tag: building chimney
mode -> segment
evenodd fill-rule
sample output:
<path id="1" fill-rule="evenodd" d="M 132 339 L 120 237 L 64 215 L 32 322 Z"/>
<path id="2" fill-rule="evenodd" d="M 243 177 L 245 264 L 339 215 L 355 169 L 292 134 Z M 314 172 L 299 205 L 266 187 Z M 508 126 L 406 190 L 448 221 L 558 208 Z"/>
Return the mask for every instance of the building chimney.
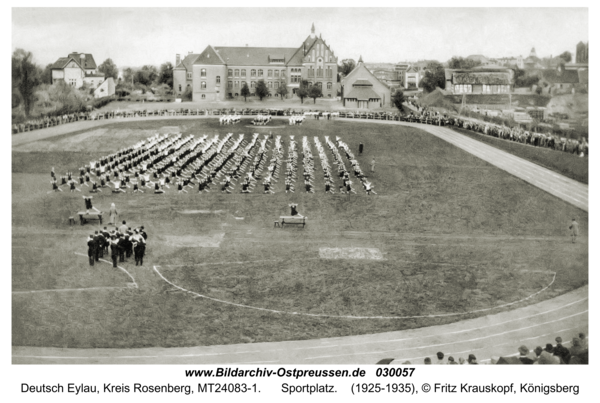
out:
<path id="1" fill-rule="evenodd" d="M 179 65 L 181 60 L 180 55 L 181 54 L 176 54 L 176 62 L 175 66 L 178 66 Z"/>

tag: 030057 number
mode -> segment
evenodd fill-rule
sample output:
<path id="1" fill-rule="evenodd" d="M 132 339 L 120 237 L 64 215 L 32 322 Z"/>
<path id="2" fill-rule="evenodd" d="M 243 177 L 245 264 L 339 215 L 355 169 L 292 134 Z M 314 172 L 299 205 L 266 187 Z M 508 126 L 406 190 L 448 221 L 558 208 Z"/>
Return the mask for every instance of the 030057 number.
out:
<path id="1" fill-rule="evenodd" d="M 416 368 L 405 368 L 385 367 L 381 367 L 376 369 L 376 377 L 411 377 L 415 369 Z"/>

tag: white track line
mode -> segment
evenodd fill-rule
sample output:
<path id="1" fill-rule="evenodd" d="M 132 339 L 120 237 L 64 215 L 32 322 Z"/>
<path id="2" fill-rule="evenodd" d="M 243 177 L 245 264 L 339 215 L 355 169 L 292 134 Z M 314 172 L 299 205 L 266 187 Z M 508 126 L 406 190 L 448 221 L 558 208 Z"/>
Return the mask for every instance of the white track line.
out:
<path id="1" fill-rule="evenodd" d="M 82 291 L 102 290 L 113 289 L 123 289 L 128 287 L 91 287 L 89 288 L 85 288 L 63 289 L 51 289 L 41 290 L 19 291 L 12 291 L 12 294 L 25 294 L 36 293 L 55 292 L 59 292 Z"/>
<path id="2" fill-rule="evenodd" d="M 131 278 L 132 282 L 134 288 L 139 288 L 139 287 L 134 278 L 129 272 L 122 267 L 121 267 L 117 265 L 118 268 L 124 272 Z M 99 260 L 112 265 L 112 264 L 113 263 L 103 259 L 99 259 Z M 86 257 L 88 257 L 89 256 L 76 252 L 74 254 Z"/>
<path id="3" fill-rule="evenodd" d="M 444 335 L 451 335 L 470 332 L 480 330 L 491 328 L 504 325 L 511 323 L 533 318 L 539 316 L 558 311 L 587 300 L 589 298 L 585 298 L 572 302 L 554 309 L 549 310 L 531 315 L 496 323 L 489 325 L 444 333 Z M 316 349 L 338 347 L 345 347 L 372 344 L 400 342 L 405 342 L 413 340 L 421 340 L 430 337 L 439 337 L 439 334 L 432 334 L 430 335 L 426 335 L 415 337 L 396 339 L 373 341 L 369 341 L 345 344 L 330 344 L 325 346 L 321 346 L 298 348 L 299 349 Z"/>
<path id="4" fill-rule="evenodd" d="M 470 342 L 478 341 L 495 337 L 503 336 L 507 334 L 545 325 L 562 321 L 580 315 L 585 314 L 589 311 L 587 310 L 578 313 L 556 319 L 551 321 L 515 329 L 493 334 L 479 337 L 446 343 L 441 343 L 424 346 L 420 346 L 382 351 L 355 352 L 347 354 L 332 355 L 309 357 L 305 358 L 305 360 L 310 360 L 322 358 L 331 358 L 354 355 L 378 354 L 402 351 L 446 346 Z"/>
<path id="5" fill-rule="evenodd" d="M 406 316 L 394 316 L 390 317 L 382 316 L 361 316 L 339 315 L 315 314 L 297 312 L 281 311 L 235 303 L 218 299 L 187 290 L 173 283 L 167 279 L 158 271 L 157 266 L 152 266 L 156 272 L 165 282 L 182 291 L 196 296 L 202 298 L 225 304 L 244 308 L 257 310 L 280 314 L 297 315 L 315 317 L 354 319 L 366 319 L 387 320 L 426 318 L 446 317 L 466 315 L 474 313 L 484 312 L 513 305 L 527 300 L 544 291 L 554 283 L 556 276 L 556 272 L 546 272 L 549 274 L 553 274 L 553 279 L 548 285 L 539 291 L 523 299 L 493 307 L 470 311 L 469 312 L 432 315 Z"/>
<path id="6" fill-rule="evenodd" d="M 209 266 L 213 265 L 232 264 L 245 264 L 252 263 L 273 262 L 277 262 L 288 261 L 291 259 L 273 259 L 269 260 L 265 260 L 245 261 L 221 262 L 196 263 L 183 264 L 171 265 L 162 265 L 168 267 L 196 266 Z M 314 258 L 303 258 L 297 260 L 317 260 L 321 258 L 316 257 Z M 160 264 L 157 268 L 158 267 L 162 267 Z"/>

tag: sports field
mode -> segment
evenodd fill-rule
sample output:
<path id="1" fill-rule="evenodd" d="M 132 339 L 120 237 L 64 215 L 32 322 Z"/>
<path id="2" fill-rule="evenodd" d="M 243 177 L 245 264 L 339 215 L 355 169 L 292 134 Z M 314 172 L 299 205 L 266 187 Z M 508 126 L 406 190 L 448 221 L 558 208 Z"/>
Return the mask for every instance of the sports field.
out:
<path id="1" fill-rule="evenodd" d="M 12 155 L 12 303 L 12 343 L 16 346 L 41 346 L 91 348 L 209 345 L 307 339 L 374 333 L 441 324 L 512 309 L 559 295 L 588 283 L 587 213 L 425 132 L 409 127 L 338 121 L 308 120 L 301 126 L 288 126 L 277 120 L 264 128 L 249 127 L 249 118 L 234 126 L 219 126 L 217 120 L 179 120 L 120 122 L 14 147 Z M 94 194 L 94 206 L 106 211 L 114 201 L 120 214 L 132 227 L 144 225 L 149 235 L 144 267 L 135 266 L 132 258 L 115 270 L 110 263 L 88 266 L 86 239 L 99 225 L 69 226 L 67 218 L 83 208 L 82 192 L 49 193 L 51 166 L 59 176 L 68 170 L 75 172 L 86 163 L 157 133 L 209 134 L 244 133 L 247 140 L 255 132 L 267 135 L 270 131 L 284 140 L 286 152 L 290 134 L 300 141 L 306 135 L 313 144 L 313 155 L 318 158 L 312 137 L 339 136 L 356 151 L 362 141 L 366 150 L 358 159 L 378 194 L 367 196 L 360 187 L 356 195 L 325 194 L 319 162 L 315 162 L 315 194 L 302 193 L 301 174 L 294 194 L 285 194 L 283 179 L 274 185 L 275 195 L 249 194 L 219 192 L 178 194 L 173 187 L 164 194 Z M 306 228 L 272 228 L 279 215 L 289 215 L 288 204 L 294 202 L 308 219 Z M 571 245 L 567 228 L 573 216 L 581 225 L 581 241 Z M 368 172 L 373 156 L 376 160 L 375 173 Z"/>

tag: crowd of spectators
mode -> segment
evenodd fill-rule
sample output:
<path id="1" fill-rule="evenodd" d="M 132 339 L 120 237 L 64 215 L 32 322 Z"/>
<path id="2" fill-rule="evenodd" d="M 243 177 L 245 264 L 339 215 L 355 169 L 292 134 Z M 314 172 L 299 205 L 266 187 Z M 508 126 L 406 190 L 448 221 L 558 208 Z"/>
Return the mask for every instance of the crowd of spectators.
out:
<path id="1" fill-rule="evenodd" d="M 442 352 L 437 352 L 434 363 L 431 357 L 425 357 L 422 364 L 429 365 L 461 365 L 465 364 L 470 365 L 488 364 L 497 365 L 559 365 L 564 364 L 575 365 L 588 364 L 588 341 L 584 333 L 579 333 L 577 336 L 573 337 L 571 341 L 563 343 L 562 337 L 556 337 L 554 345 L 549 343 L 544 346 L 546 347 L 538 346 L 531 351 L 525 344 L 518 347 L 516 353 L 508 356 L 493 356 L 489 359 L 480 362 L 474 354 L 469 354 L 467 358 L 459 357 L 457 362 L 454 356 L 445 354 Z M 403 361 L 401 365 L 411 365 L 418 364 L 418 362 Z M 393 360 L 386 359 L 379 362 L 378 364 L 389 363 Z M 569 348 L 563 344 L 572 344 Z"/>
<path id="2" fill-rule="evenodd" d="M 525 130 L 519 125 L 512 127 L 490 123 L 484 123 L 458 117 L 452 117 L 447 114 L 442 114 L 438 111 L 433 111 L 426 107 L 416 107 L 417 112 L 411 112 L 400 119 L 404 121 L 441 126 L 452 126 L 506 140 L 543 148 L 575 154 L 581 157 L 588 157 L 589 149 L 589 144 L 584 136 L 579 140 L 571 139 L 550 133 L 544 133 Z M 415 104 L 411 100 L 411 105 Z"/>

